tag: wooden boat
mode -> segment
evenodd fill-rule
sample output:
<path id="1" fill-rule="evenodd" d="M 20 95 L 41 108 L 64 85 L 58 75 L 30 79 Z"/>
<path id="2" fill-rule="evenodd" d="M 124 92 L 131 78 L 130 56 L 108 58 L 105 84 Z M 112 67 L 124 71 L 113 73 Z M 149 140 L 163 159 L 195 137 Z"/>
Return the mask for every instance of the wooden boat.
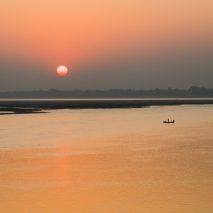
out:
<path id="1" fill-rule="evenodd" d="M 165 121 L 163 121 L 163 123 L 168 124 L 174 124 L 175 122 L 175 120 L 170 121 L 169 119 Z"/>

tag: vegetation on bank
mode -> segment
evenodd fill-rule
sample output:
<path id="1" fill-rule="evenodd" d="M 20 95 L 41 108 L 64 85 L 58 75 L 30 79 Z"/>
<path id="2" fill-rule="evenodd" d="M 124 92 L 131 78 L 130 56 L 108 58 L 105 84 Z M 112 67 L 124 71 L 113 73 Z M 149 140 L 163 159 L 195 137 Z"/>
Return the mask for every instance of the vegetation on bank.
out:
<path id="1" fill-rule="evenodd" d="M 189 90 L 168 88 L 169 89 L 160 89 L 158 88 L 150 90 L 145 90 L 125 89 L 121 89 L 99 90 L 58 90 L 54 89 L 46 90 L 24 91 L 1 92 L 0 93 L 0 98 L 213 98 L 213 88 L 208 88 L 193 86 L 188 89 Z"/>

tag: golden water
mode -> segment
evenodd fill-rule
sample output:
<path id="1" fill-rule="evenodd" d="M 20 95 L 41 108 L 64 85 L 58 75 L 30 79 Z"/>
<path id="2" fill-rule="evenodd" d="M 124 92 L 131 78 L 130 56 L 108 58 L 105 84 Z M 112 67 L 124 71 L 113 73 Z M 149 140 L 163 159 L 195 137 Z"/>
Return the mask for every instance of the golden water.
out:
<path id="1" fill-rule="evenodd" d="M 60 110 L 45 114 L 15 115 L 0 116 L 0 212 L 23 213 L 56 213 L 60 212 L 87 213 L 212 213 L 213 211 L 213 106 L 189 106 L 155 107 L 141 109 L 79 110 Z M 161 122 L 169 117 L 176 120 L 175 124 L 168 125 Z"/>

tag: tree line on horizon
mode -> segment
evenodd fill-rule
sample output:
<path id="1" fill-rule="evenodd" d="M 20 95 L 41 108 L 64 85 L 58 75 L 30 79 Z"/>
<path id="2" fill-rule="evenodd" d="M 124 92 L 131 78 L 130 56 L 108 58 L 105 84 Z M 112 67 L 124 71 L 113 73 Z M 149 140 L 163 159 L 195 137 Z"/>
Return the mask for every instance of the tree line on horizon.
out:
<path id="1" fill-rule="evenodd" d="M 187 97 L 194 98 L 213 98 L 213 88 L 209 88 L 193 86 L 186 90 L 182 89 L 175 89 L 171 88 L 165 89 L 159 89 L 159 88 L 148 90 L 125 89 L 120 89 L 98 90 L 58 90 L 54 89 L 46 90 L 22 91 L 0 92 L 0 98 L 189 98 Z"/>

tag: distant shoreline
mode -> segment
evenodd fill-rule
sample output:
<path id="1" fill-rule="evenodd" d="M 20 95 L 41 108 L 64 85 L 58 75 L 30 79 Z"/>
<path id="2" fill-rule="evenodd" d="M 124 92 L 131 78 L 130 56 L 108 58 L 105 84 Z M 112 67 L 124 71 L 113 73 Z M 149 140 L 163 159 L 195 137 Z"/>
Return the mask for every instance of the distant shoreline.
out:
<path id="1" fill-rule="evenodd" d="M 4 99 L 4 100 L 0 99 L 0 115 L 13 114 L 22 114 L 41 113 L 45 113 L 45 110 L 69 109 L 103 109 L 126 108 L 139 108 L 155 106 L 163 106 L 186 105 L 194 105 L 213 104 L 213 99 L 189 99 L 183 98 L 185 99 L 84 99 L 86 100 L 80 99 L 75 99 L 59 100 L 47 99 L 41 100 L 37 99 L 31 100 L 8 100 Z"/>
<path id="2" fill-rule="evenodd" d="M 196 86 L 192 86 L 187 89 L 170 88 L 166 89 L 162 89 L 158 88 L 146 90 L 142 89 L 113 89 L 99 90 L 101 89 L 93 90 L 77 90 L 79 89 L 71 90 L 61 90 L 55 89 L 43 90 L 21 91 L 0 91 L 0 98 L 5 99 L 9 98 L 12 99 L 26 99 L 30 98 L 45 99 L 51 98 L 52 99 L 63 99 L 72 98 L 79 99 L 83 98 L 87 99 L 91 98 L 95 99 L 96 98 L 213 98 L 213 88 L 208 88 Z"/>

